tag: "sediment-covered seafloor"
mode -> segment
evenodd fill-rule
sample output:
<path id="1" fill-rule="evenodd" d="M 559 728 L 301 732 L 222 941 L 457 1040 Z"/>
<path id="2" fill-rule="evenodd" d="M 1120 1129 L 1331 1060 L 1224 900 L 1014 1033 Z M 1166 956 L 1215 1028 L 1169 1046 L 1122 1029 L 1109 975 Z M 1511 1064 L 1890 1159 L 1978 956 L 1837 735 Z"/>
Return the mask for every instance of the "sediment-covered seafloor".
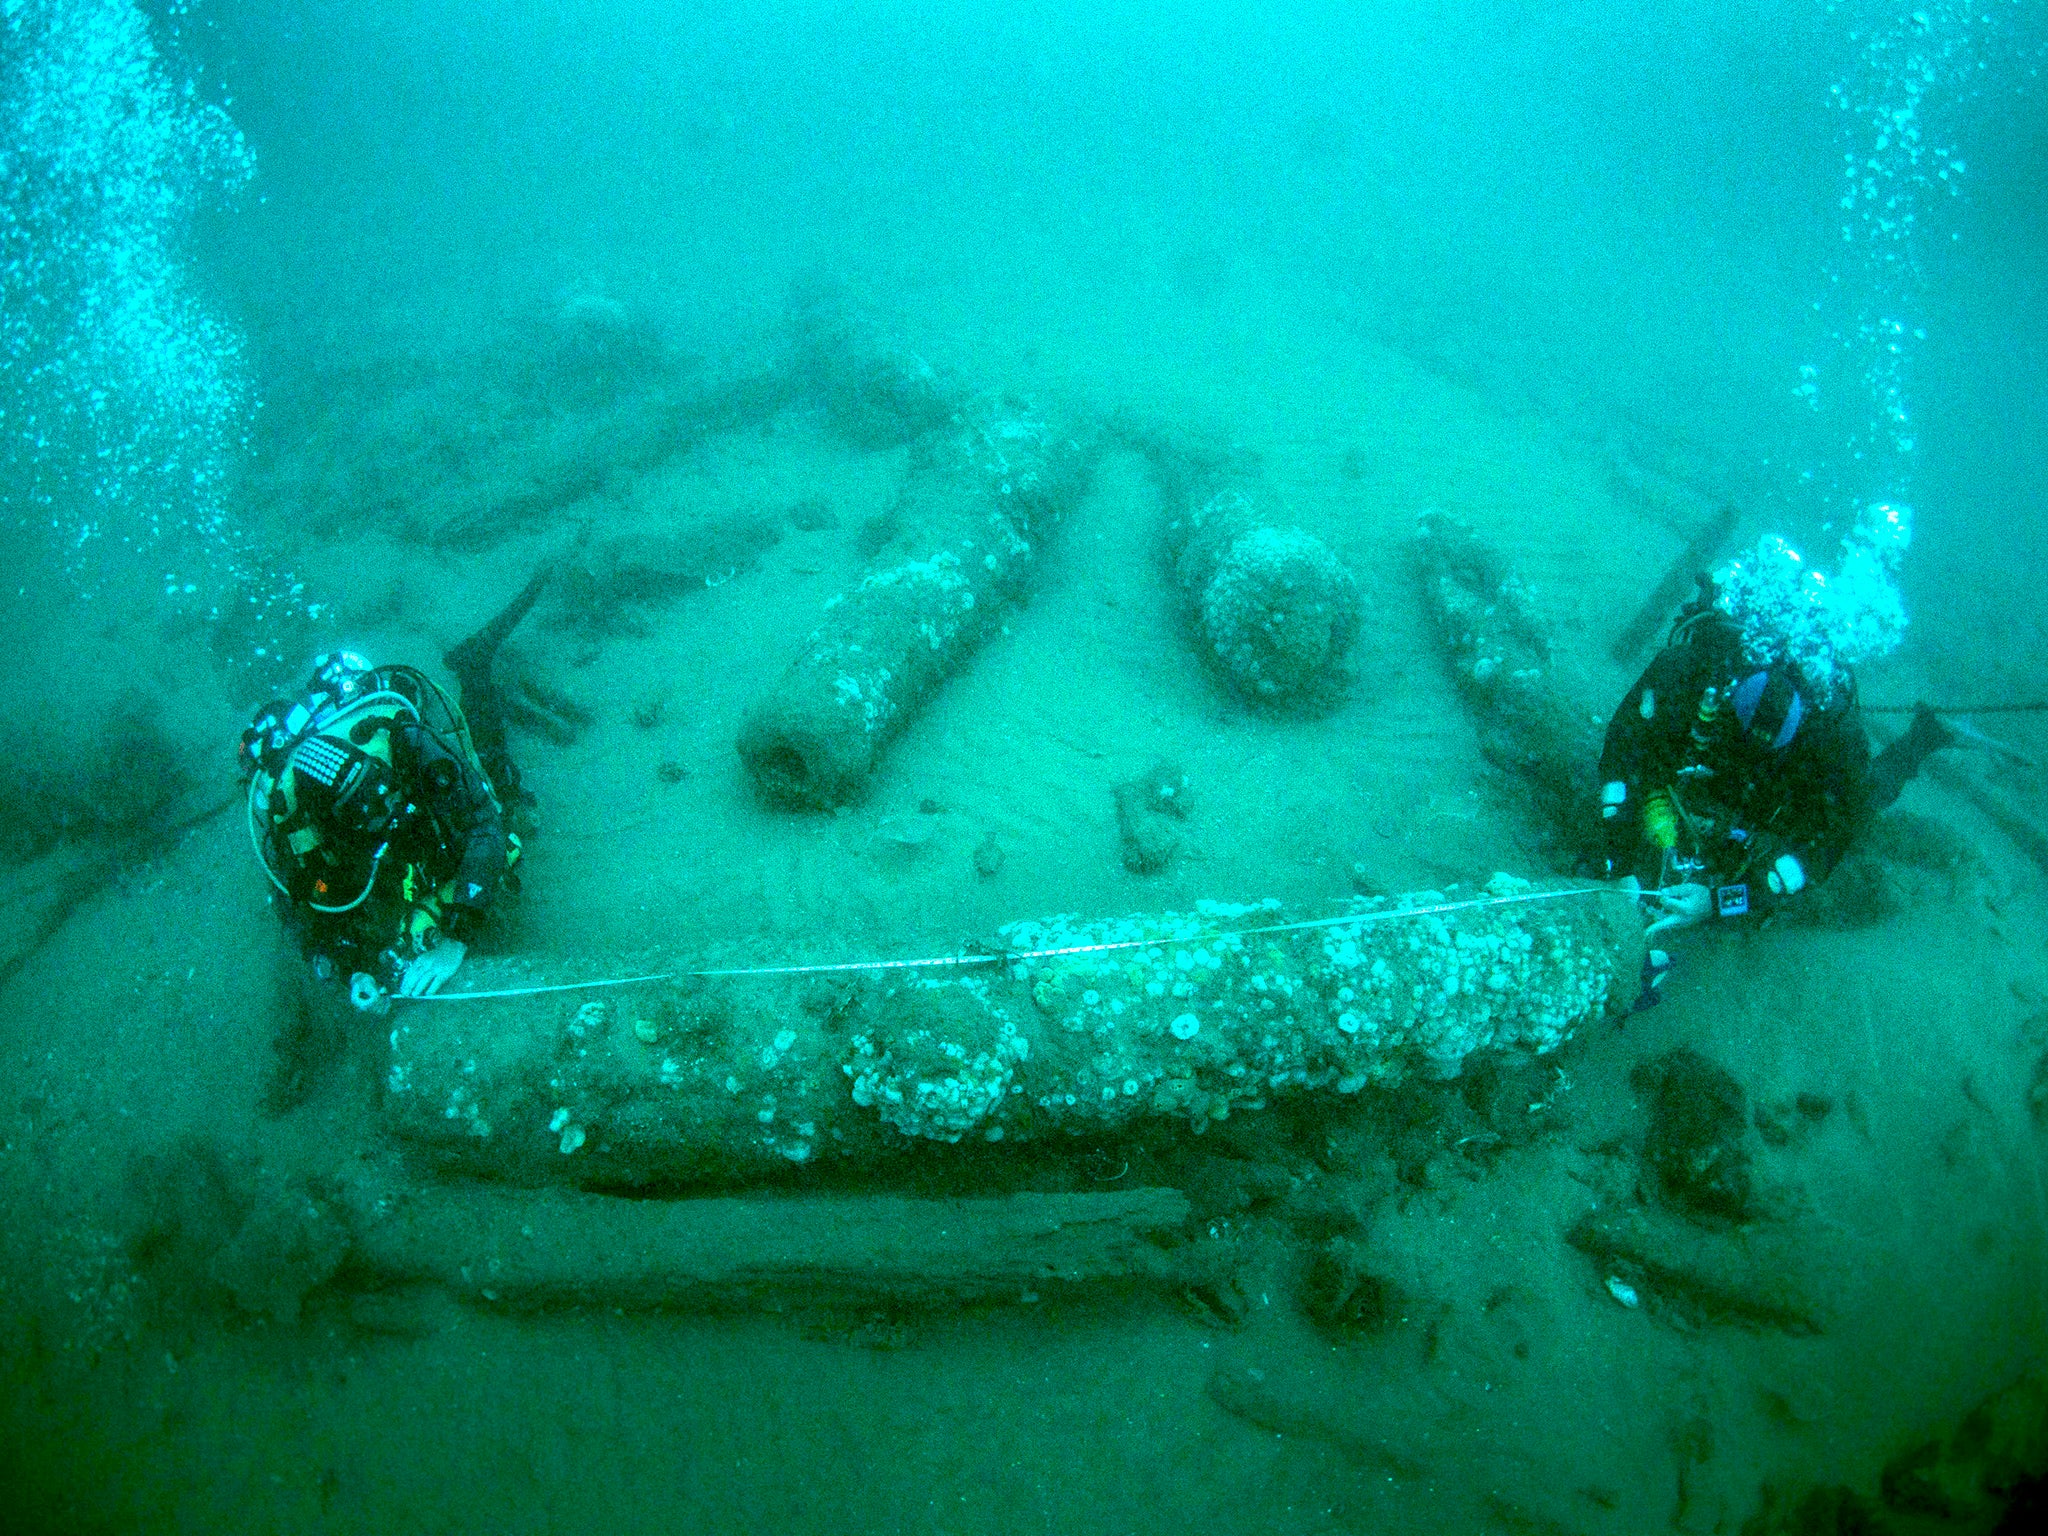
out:
<path id="1" fill-rule="evenodd" d="M 1643 949 L 1633 904 L 1604 889 L 1499 878 L 1485 892 L 1357 900 L 1333 921 L 1286 912 L 1273 902 L 1092 922 L 1060 918 L 1013 924 L 1000 933 L 1002 954 L 922 970 L 682 976 L 614 989 L 402 1004 L 392 1018 L 385 1108 L 394 1132 L 447 1165 L 520 1180 L 564 1180 L 595 1186 L 746 1180 L 813 1163 L 860 1167 L 903 1156 L 921 1142 L 1013 1142 L 1073 1133 L 1111 1141 L 1149 1120 L 1200 1130 L 1284 1094 L 1348 1094 L 1413 1075 L 1452 1076 L 1475 1051 L 1545 1052 L 1634 999 Z M 479 962 L 468 985 L 509 993 L 553 981 L 509 962 Z"/>

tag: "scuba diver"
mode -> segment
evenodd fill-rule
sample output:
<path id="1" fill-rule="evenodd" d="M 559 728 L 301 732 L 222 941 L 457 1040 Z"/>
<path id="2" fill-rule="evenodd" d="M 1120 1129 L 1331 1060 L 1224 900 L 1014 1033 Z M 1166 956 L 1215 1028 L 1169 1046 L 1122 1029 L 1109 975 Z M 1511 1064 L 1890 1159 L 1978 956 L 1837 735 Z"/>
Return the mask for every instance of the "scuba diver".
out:
<path id="1" fill-rule="evenodd" d="M 491 679 L 491 663 L 499 646 L 537 599 L 551 571 L 544 568 L 490 624 L 443 657 L 459 683 L 460 703 L 417 667 L 375 666 L 351 650 L 321 655 L 299 699 L 277 699 L 260 709 L 241 738 L 252 843 L 271 883 L 284 900 L 283 914 L 321 979 L 346 975 L 356 1008 L 379 1009 L 389 996 L 432 996 L 454 974 L 487 919 L 500 886 L 515 885 L 520 843 L 505 827 L 505 806 L 530 802 L 508 753 L 502 700 Z"/>
<path id="2" fill-rule="evenodd" d="M 1609 721 L 1600 767 L 1600 817 L 1607 875 L 1636 879 L 1644 889 L 1652 934 L 1716 918 L 1767 916 L 1826 878 L 1870 818 L 1890 805 L 1932 752 L 1957 744 L 1958 733 L 1921 704 L 1908 730 L 1873 758 L 1857 702 L 1853 665 L 1895 647 L 1906 622 L 1891 575 L 1910 538 L 1910 512 L 1881 503 L 1866 510 L 1844 545 L 1844 562 L 1831 578 L 1809 570 L 1793 548 L 1775 537 L 1716 574 L 1676 622 L 1670 637 Z"/>

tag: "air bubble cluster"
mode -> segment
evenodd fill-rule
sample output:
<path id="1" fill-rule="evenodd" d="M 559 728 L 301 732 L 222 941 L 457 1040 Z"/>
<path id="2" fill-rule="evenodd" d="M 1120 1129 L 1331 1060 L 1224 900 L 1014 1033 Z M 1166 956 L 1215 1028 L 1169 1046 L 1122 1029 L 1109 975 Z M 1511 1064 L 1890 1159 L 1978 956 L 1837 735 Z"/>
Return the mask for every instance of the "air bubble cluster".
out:
<path id="1" fill-rule="evenodd" d="M 1855 666 L 1888 653 L 1902 640 L 1907 621 L 1895 574 L 1911 539 L 1911 509 L 1899 503 L 1874 503 L 1866 507 L 1842 543 L 1842 559 L 1832 574 L 1814 568 L 1784 539 L 1766 535 L 1753 550 L 1715 572 L 1716 606 L 1740 625 L 1745 659 L 1755 666 L 1794 663 L 1823 708 L 1848 686 Z"/>
<path id="2" fill-rule="evenodd" d="M 298 606 L 289 577 L 263 576 L 228 514 L 228 476 L 244 451 L 254 402 L 241 334 L 197 296 L 186 254 L 197 214 L 232 202 L 254 175 L 254 157 L 226 109 L 170 70 L 149 19 L 132 0 L 6 0 L 0 7 L 0 433 L 1 503 L 13 523 L 46 529 L 65 547 L 71 570 L 82 575 L 105 561 L 109 543 L 148 561 L 172 600 L 213 604 L 213 616 L 259 634 L 271 610 Z"/>
<path id="3" fill-rule="evenodd" d="M 1921 320 L 1925 241 L 1933 234 L 1935 206 L 1959 194 L 1969 164 L 1959 145 L 1967 108 L 1988 84 L 2006 17 L 2018 0 L 1931 0 L 1912 9 L 1832 1 L 1826 10 L 1847 24 L 1856 64 L 1829 92 L 1843 118 L 1841 186 L 1838 201 L 1843 259 L 1828 275 L 1830 290 L 1844 294 L 1849 308 L 1834 333 L 1842 367 L 1856 378 L 1853 393 L 1867 403 L 1847 425 L 1846 462 L 1836 468 L 1823 492 L 1855 504 L 1909 499 L 1916 442 L 1911 400 L 1914 345 L 1927 335 Z M 1822 403 L 1823 368 L 1808 362 L 1794 393 L 1816 410 Z"/>

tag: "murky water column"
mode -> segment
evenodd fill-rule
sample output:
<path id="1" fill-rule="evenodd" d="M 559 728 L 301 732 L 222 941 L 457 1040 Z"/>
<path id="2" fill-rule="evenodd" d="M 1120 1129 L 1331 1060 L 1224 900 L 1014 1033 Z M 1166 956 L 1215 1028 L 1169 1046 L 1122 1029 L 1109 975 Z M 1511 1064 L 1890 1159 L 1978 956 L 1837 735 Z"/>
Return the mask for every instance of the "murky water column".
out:
<path id="1" fill-rule="evenodd" d="M 47 531 L 89 593 L 120 577 L 161 583 L 166 600 L 204 614 L 249 651 L 297 601 L 290 578 L 263 569 L 228 517 L 227 481 L 236 456 L 244 451 L 254 402 L 239 333 L 197 298 L 186 261 L 195 217 L 234 198 L 253 177 L 253 156 L 225 108 L 171 68 L 152 22 L 132 0 L 12 0 L 0 10 L 0 505 L 10 524 Z M 163 25 L 175 27 L 184 7 L 173 4 Z"/>

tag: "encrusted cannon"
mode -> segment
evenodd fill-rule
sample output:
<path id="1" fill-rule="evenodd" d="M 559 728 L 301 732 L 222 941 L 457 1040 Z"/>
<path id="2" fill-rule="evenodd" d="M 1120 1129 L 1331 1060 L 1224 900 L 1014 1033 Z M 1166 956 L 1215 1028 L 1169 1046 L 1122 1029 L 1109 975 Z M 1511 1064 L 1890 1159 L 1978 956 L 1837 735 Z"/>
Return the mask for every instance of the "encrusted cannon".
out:
<path id="1" fill-rule="evenodd" d="M 1094 456 L 1081 442 L 1007 399 L 986 396 L 961 411 L 949 425 L 917 440 L 907 476 L 888 517 L 895 533 L 858 585 L 837 597 L 772 692 L 747 715 L 737 746 L 758 788 L 770 799 L 797 807 L 830 808 L 858 794 L 886 745 L 1001 622 L 1006 609 L 1026 593 L 1041 544 L 1085 493 Z"/>
<path id="2" fill-rule="evenodd" d="M 1523 778 L 1537 793 L 1562 842 L 1573 847 L 1586 840 L 1596 797 L 1594 780 L 1601 747 L 1601 718 L 1585 703 L 1593 690 L 1553 647 L 1547 622 L 1528 587 L 1499 554 L 1462 521 L 1432 511 L 1421 518 L 1411 551 L 1425 602 L 1458 686 L 1477 716 L 1483 752 L 1494 764 Z"/>
<path id="3" fill-rule="evenodd" d="M 1481 893 L 1355 899 L 1336 917 L 1303 918 L 1269 902 L 1091 922 L 1060 918 L 1011 924 L 998 934 L 1000 953 L 890 970 L 676 971 L 605 991 L 566 990 L 515 960 L 479 960 L 464 971 L 468 986 L 495 996 L 399 1004 L 391 1022 L 386 1107 L 392 1129 L 417 1149 L 457 1169 L 525 1181 L 564 1180 L 593 1187 L 744 1182 L 810 1165 L 876 1166 L 934 1142 L 1009 1143 L 1074 1134 L 1110 1141 L 1148 1121 L 1178 1122 L 1193 1131 L 1286 1094 L 1347 1094 L 1415 1072 L 1448 1077 L 1476 1050 L 1550 1052 L 1586 1023 L 1621 1010 L 1635 997 L 1643 956 L 1640 921 L 1618 889 L 1497 878 Z"/>
<path id="4" fill-rule="evenodd" d="M 1349 653 L 1361 626 L 1361 602 L 1355 578 L 1321 540 L 1290 524 L 1246 456 L 1189 448 L 1156 433 L 1126 431 L 1125 438 L 1145 457 L 1155 476 L 1166 515 L 1165 552 L 1173 579 L 1181 591 L 1187 622 L 1205 660 L 1231 688 L 1253 703 L 1284 710 L 1313 711 L 1334 704 L 1349 680 Z"/>

